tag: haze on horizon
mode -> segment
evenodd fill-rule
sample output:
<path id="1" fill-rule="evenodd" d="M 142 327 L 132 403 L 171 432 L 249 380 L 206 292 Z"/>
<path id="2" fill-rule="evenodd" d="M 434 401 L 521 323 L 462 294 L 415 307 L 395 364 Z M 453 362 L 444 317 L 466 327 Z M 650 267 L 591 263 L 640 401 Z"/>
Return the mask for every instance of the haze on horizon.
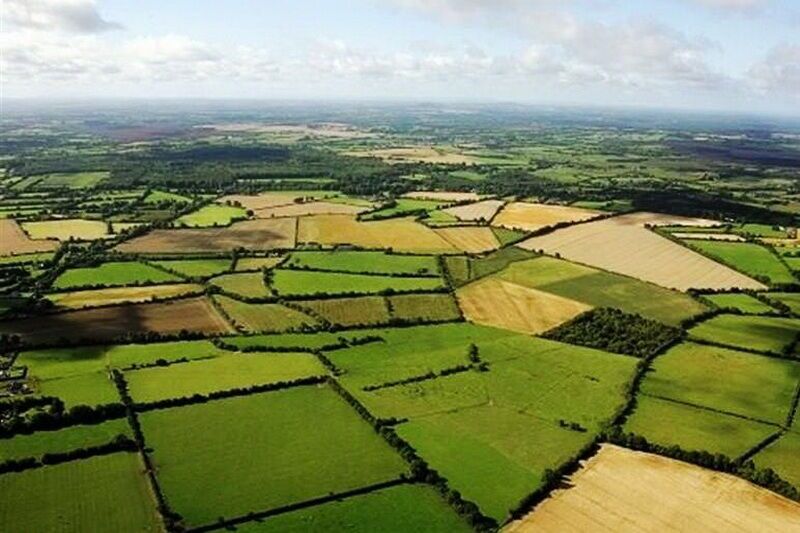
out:
<path id="1" fill-rule="evenodd" d="M 3 0 L 0 55 L 2 97 L 66 99 L 117 98 L 199 98 L 250 99 L 506 101 L 534 104 L 653 107 L 797 115 L 800 108 L 800 4 L 789 0 L 644 0 L 636 3 L 605 0 L 302 0 L 287 2 L 246 0 L 157 2 L 153 0 Z"/>

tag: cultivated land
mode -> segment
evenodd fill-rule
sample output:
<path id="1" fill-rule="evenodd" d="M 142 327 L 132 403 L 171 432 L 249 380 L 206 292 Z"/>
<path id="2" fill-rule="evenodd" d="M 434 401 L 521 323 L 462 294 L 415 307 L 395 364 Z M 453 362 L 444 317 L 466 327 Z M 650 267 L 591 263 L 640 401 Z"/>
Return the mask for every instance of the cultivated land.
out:
<path id="1" fill-rule="evenodd" d="M 784 304 L 788 306 L 794 314 L 800 315 L 800 293 L 769 293 L 765 295 L 770 299 Z"/>
<path id="2" fill-rule="evenodd" d="M 404 198 L 421 199 L 426 199 L 447 202 L 477 201 L 481 196 L 475 193 L 467 192 L 437 191 L 413 191 L 403 195 Z"/>
<path id="3" fill-rule="evenodd" d="M 731 315 L 719 315 L 701 323 L 689 330 L 689 337 L 745 349 L 776 353 L 780 354 L 792 344 L 800 335 L 800 319 L 780 317 L 766 317 Z"/>
<path id="4" fill-rule="evenodd" d="M 193 260 L 173 260 L 153 261 L 152 264 L 188 277 L 209 277 L 229 270 L 232 264 L 231 259 L 195 259 Z"/>
<path id="5" fill-rule="evenodd" d="M 306 202 L 265 208 L 255 211 L 255 217 L 260 218 L 285 217 L 292 217 L 329 214 L 330 215 L 356 215 L 369 210 L 368 207 L 321 201 L 322 202 Z"/>
<path id="6" fill-rule="evenodd" d="M 733 476 L 703 469 L 699 467 L 655 455 L 631 451 L 611 445 L 603 445 L 599 453 L 585 463 L 582 469 L 570 477 L 571 488 L 558 490 L 530 514 L 508 526 L 504 532 L 563 531 L 590 531 L 600 529 L 623 532 L 635 532 L 647 530 L 670 531 L 729 531 L 733 528 L 738 531 L 787 531 L 800 528 L 800 505 Z"/>
<path id="7" fill-rule="evenodd" d="M 378 274 L 439 275 L 439 269 L 436 257 L 432 256 L 389 254 L 384 252 L 334 251 L 305 251 L 292 253 L 286 263 L 287 267 L 306 268 L 315 270 L 336 271 L 358 273 L 366 272 Z"/>
<path id="8" fill-rule="evenodd" d="M 20 472 L 0 475 L 0 490 L 5 495 L 0 501 L 0 522 L 11 531 L 80 531 L 84 532 L 123 531 L 136 531 L 159 532 L 161 528 L 145 476 L 141 473 L 143 466 L 138 455 L 133 453 L 116 453 L 108 455 Z"/>
<path id="9" fill-rule="evenodd" d="M 419 146 L 421 147 L 401 147 L 348 152 L 343 154 L 358 157 L 374 157 L 382 159 L 391 164 L 396 164 L 408 162 L 416 162 L 440 164 L 452 164 L 456 165 L 474 163 L 478 162 L 478 159 L 471 156 L 462 154 L 451 148 L 445 147 Z"/>
<path id="10" fill-rule="evenodd" d="M 717 259 L 751 276 L 765 279 L 772 283 L 778 284 L 795 282 L 795 278 L 785 264 L 774 253 L 764 246 L 753 243 L 732 243 L 716 242 L 692 242 L 691 245 L 708 255 Z"/>
<path id="11" fill-rule="evenodd" d="M 500 244 L 492 230 L 487 227 L 451 227 L 447 228 L 440 228 L 434 230 L 437 234 L 457 249 L 469 253 L 481 253 L 490 251 L 498 248 Z"/>
<path id="12" fill-rule="evenodd" d="M 245 210 L 239 207 L 215 204 L 209 204 L 191 213 L 181 216 L 175 221 L 175 225 L 179 227 L 201 227 L 224 226 L 228 225 L 233 221 L 247 218 L 247 214 Z"/>
<path id="13" fill-rule="evenodd" d="M 478 202 L 447 208 L 442 211 L 453 216 L 462 221 L 474 221 L 481 220 L 488 221 L 492 219 L 497 212 L 505 203 L 501 200 L 486 200 Z"/>
<path id="14" fill-rule="evenodd" d="M 233 324 L 247 332 L 282 332 L 316 326 L 318 322 L 315 318 L 297 310 L 278 303 L 247 303 L 222 295 L 214 295 L 214 300 Z"/>
<path id="15" fill-rule="evenodd" d="M 266 285 L 264 281 L 264 274 L 261 272 L 248 272 L 244 273 L 227 274 L 212 278 L 209 283 L 219 288 L 228 293 L 247 298 L 259 298 L 271 296 L 272 292 Z"/>
<path id="16" fill-rule="evenodd" d="M 297 270 L 279 269 L 274 271 L 270 285 L 275 293 L 284 296 L 302 296 L 318 294 L 377 293 L 389 290 L 400 292 L 435 290 L 443 287 L 443 281 L 439 278 L 368 275 L 332 272 L 305 271 Z"/>
<path id="17" fill-rule="evenodd" d="M 385 324 L 389 322 L 390 316 L 386 298 L 379 296 L 366 296 L 368 297 L 345 298 L 332 298 L 317 300 L 302 301 L 297 303 L 301 308 L 309 311 L 313 316 L 318 317 L 332 324 L 340 326 L 353 326 Z"/>
<path id="18" fill-rule="evenodd" d="M 800 433 L 796 428 L 785 433 L 776 441 L 768 446 L 754 457 L 754 461 L 757 466 L 764 468 L 770 468 L 777 472 L 782 478 L 795 485 L 800 484 L 800 463 L 797 459 L 800 454 Z"/>
<path id="19" fill-rule="evenodd" d="M 23 228 L 32 239 L 55 239 L 61 241 L 66 241 L 71 239 L 82 240 L 94 240 L 103 239 L 113 236 L 108 231 L 108 223 L 98 220 L 72 219 L 59 219 L 57 220 L 52 220 L 32 222 L 26 222 L 22 224 Z"/>
<path id="20" fill-rule="evenodd" d="M 223 228 L 187 229 L 172 229 L 154 230 L 147 234 L 122 243 L 115 248 L 119 251 L 129 253 L 180 253 L 214 251 L 229 251 L 239 247 L 255 250 L 269 250 L 277 248 L 292 248 L 295 242 L 295 222 L 291 219 L 265 219 L 239 222 Z"/>
<path id="21" fill-rule="evenodd" d="M 177 276 L 143 263 L 135 262 L 114 262 L 102 264 L 96 267 L 70 269 L 66 271 L 57 278 L 52 286 L 58 289 L 64 289 L 91 286 L 118 286 L 163 283 L 181 281 L 181 278 Z"/>
<path id="22" fill-rule="evenodd" d="M 391 296 L 386 299 L 391 307 L 391 313 L 393 318 L 401 320 L 444 321 L 459 319 L 461 315 L 458 305 L 453 297 L 449 294 L 408 294 Z"/>
<path id="23" fill-rule="evenodd" d="M 16 221 L 8 219 L 0 219 L 0 256 L 12 256 L 40 252 L 45 252 L 53 250 L 59 245 L 55 240 L 33 240 L 23 231 Z"/>
<path id="24" fill-rule="evenodd" d="M 728 294 L 710 294 L 703 297 L 718 307 L 724 309 L 728 308 L 738 310 L 744 313 L 755 314 L 759 314 L 775 312 L 775 308 L 753 296 L 743 293 L 732 293 Z"/>
<path id="25" fill-rule="evenodd" d="M 282 256 L 278 256 L 276 257 L 244 257 L 238 258 L 236 262 L 235 271 L 246 271 L 259 270 L 271 268 L 282 262 L 285 258 Z"/>
<path id="26" fill-rule="evenodd" d="M 244 208 L 256 211 L 263 209 L 279 206 L 294 204 L 296 200 L 309 196 L 315 196 L 314 192 L 308 193 L 275 192 L 273 193 L 265 193 L 257 195 L 227 195 L 218 199 L 218 203 L 231 203 L 235 205 L 240 205 Z"/>
<path id="27" fill-rule="evenodd" d="M 738 287 L 742 288 L 765 289 L 763 284 L 667 239 L 644 227 L 644 224 L 666 223 L 664 216 L 639 213 L 635 215 L 624 215 L 604 220 L 582 224 L 558 230 L 550 234 L 529 239 L 519 245 L 530 250 L 541 250 L 574 261 L 651 282 L 666 287 L 685 291 L 691 288 L 726 289 Z"/>
<path id="28" fill-rule="evenodd" d="M 492 221 L 493 225 L 501 226 L 529 231 L 535 230 L 565 222 L 577 222 L 591 219 L 601 215 L 596 211 L 566 206 L 539 204 L 520 202 L 515 202 L 505 205 Z"/>
<path id="29" fill-rule="evenodd" d="M 0 460 L 5 461 L 11 459 L 23 459 L 29 457 L 39 457 L 48 453 L 61 453 L 91 446 L 99 446 L 107 443 L 119 435 L 132 436 L 132 432 L 126 419 L 122 418 L 94 425 L 80 425 L 54 431 L 41 431 L 28 435 L 21 435 L 10 438 L 0 439 Z"/>
<path id="30" fill-rule="evenodd" d="M 399 478 L 408 469 L 403 461 L 346 403 L 327 387 L 309 386 L 215 401 L 185 407 L 145 412 L 139 417 L 148 446 L 152 447 L 159 480 L 169 501 L 191 526 L 215 522 L 220 516 L 232 518 Z"/>
<path id="31" fill-rule="evenodd" d="M 529 288 L 492 277 L 488 277 L 461 288 L 457 292 L 457 298 L 467 320 L 480 324 L 508 329 L 524 333 L 541 333 L 561 324 L 590 309 L 589 305 L 535 289 Z"/>
<path id="32" fill-rule="evenodd" d="M 139 287 L 123 287 L 54 293 L 47 296 L 48 300 L 54 303 L 56 307 L 77 309 L 91 307 L 129 303 L 137 303 L 199 294 L 203 292 L 203 286 L 196 284 L 168 284 Z"/>

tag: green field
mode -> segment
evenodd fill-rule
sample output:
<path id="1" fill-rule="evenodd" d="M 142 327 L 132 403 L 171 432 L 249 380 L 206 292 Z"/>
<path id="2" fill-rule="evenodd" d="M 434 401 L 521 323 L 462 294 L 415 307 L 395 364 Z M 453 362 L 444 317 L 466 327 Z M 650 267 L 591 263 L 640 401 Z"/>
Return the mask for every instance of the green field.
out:
<path id="1" fill-rule="evenodd" d="M 706 307 L 689 296 L 685 294 L 616 274 L 600 271 L 566 261 L 548 257 L 541 257 L 534 259 L 514 263 L 497 275 L 502 279 L 524 286 L 541 290 L 598 307 L 614 307 L 629 313 L 637 314 L 672 325 L 677 325 L 682 321 L 704 311 Z"/>
<path id="2" fill-rule="evenodd" d="M 461 315 L 457 304 L 451 294 L 410 294 L 387 297 L 392 310 L 393 318 L 404 320 L 419 320 L 431 322 L 453 320 L 459 319 Z"/>
<path id="3" fill-rule="evenodd" d="M 701 241 L 695 240 L 690 244 L 706 254 L 719 260 L 747 274 L 757 278 L 766 279 L 771 283 L 792 283 L 796 281 L 789 269 L 781 262 L 779 258 L 766 247 L 753 243 L 735 243 L 719 241 Z"/>
<path id="4" fill-rule="evenodd" d="M 242 533 L 304 533 L 310 530 L 319 531 L 362 533 L 401 531 L 414 531 L 432 533 L 468 533 L 472 530 L 443 500 L 433 489 L 425 485 L 405 484 L 369 493 L 267 518 L 263 521 L 248 522 L 236 527 L 236 531 Z"/>
<path id="5" fill-rule="evenodd" d="M 299 306 L 308 310 L 313 316 L 317 316 L 337 326 L 353 326 L 386 324 L 390 321 L 390 317 L 385 298 L 381 296 L 368 296 L 364 297 L 323 299 L 297 302 Z"/>
<path id="6" fill-rule="evenodd" d="M 162 529 L 146 479 L 142 472 L 143 467 L 136 453 L 116 453 L 107 455 L 14 473 L 0 475 L 0 521 L 5 531 L 31 532 L 70 531 L 86 533 L 121 532 L 158 532 Z"/>
<path id="7" fill-rule="evenodd" d="M 782 353 L 787 347 L 791 345 L 800 333 L 800 319 L 780 317 L 769 317 L 730 315 L 719 315 L 697 325 L 689 330 L 689 336 L 699 339 L 745 349 L 776 353 Z"/>
<path id="8" fill-rule="evenodd" d="M 643 436 L 651 442 L 666 446 L 676 445 L 686 450 L 720 453 L 732 458 L 739 457 L 769 436 L 777 431 L 777 427 L 759 422 L 640 394 L 637 398 L 636 408 L 624 427 L 625 430 Z"/>
<path id="9" fill-rule="evenodd" d="M 492 231 L 497 238 L 501 246 L 504 246 L 509 243 L 520 239 L 526 235 L 524 232 L 513 230 L 508 229 L 500 227 L 491 227 Z"/>
<path id="10" fill-rule="evenodd" d="M 68 269 L 55 279 L 53 286 L 58 289 L 72 288 L 88 286 L 118 286 L 144 284 L 163 283 L 182 281 L 182 278 L 143 263 L 135 262 L 108 262 L 95 267 Z"/>
<path id="11" fill-rule="evenodd" d="M 748 314 L 760 314 L 774 312 L 775 309 L 758 299 L 750 295 L 743 293 L 733 293 L 723 294 L 712 294 L 704 295 L 703 299 L 708 300 L 718 307 L 724 309 L 728 308 L 735 309 Z"/>
<path id="12" fill-rule="evenodd" d="M 367 275 L 277 269 L 274 273 L 271 285 L 274 292 L 282 296 L 304 296 L 316 294 L 378 293 L 390 290 L 397 292 L 403 292 L 425 290 L 435 290 L 443 287 L 443 281 L 439 278 L 427 278 Z"/>
<path id="13" fill-rule="evenodd" d="M 800 293 L 781 293 L 766 293 L 765 296 L 770 299 L 787 305 L 790 309 L 792 313 L 800 315 Z"/>
<path id="14" fill-rule="evenodd" d="M 147 204 L 157 204 L 162 202 L 183 203 L 187 203 L 191 202 L 191 198 L 178 194 L 166 191 L 153 190 L 144 198 L 143 202 Z"/>
<path id="15" fill-rule="evenodd" d="M 38 393 L 44 396 L 54 396 L 62 399 L 67 407 L 78 405 L 96 405 L 120 402 L 119 394 L 114 384 L 105 372 L 92 372 L 88 373 L 55 379 L 39 380 L 34 378 L 32 382 Z"/>
<path id="16" fill-rule="evenodd" d="M 297 268 L 308 268 L 318 270 L 348 272 L 353 273 L 366 272 L 380 274 L 422 274 L 438 276 L 439 270 L 437 259 L 433 256 L 399 255 L 376 251 L 309 251 L 305 252 L 295 252 L 289 258 L 286 265 Z"/>
<path id="17" fill-rule="evenodd" d="M 272 292 L 264 282 L 264 274 L 260 272 L 243 272 L 245 273 L 226 274 L 213 278 L 208 282 L 227 292 L 247 298 L 262 298 L 271 296 Z"/>
<path id="18" fill-rule="evenodd" d="M 208 277 L 216 275 L 226 271 L 230 269 L 232 263 L 231 259 L 191 259 L 189 260 L 174 260 L 152 261 L 153 264 L 176 272 L 182 275 L 190 277 Z"/>
<path id="19" fill-rule="evenodd" d="M 277 257 L 244 257 L 238 258 L 234 271 L 260 270 L 273 267 L 285 259 L 281 256 Z"/>
<path id="20" fill-rule="evenodd" d="M 215 295 L 214 299 L 234 324 L 251 333 L 276 333 L 316 326 L 318 321 L 313 317 L 284 305 L 275 303 L 253 304 L 239 301 L 223 295 Z"/>
<path id="21" fill-rule="evenodd" d="M 309 386 L 221 400 L 179 408 L 145 412 L 139 416 L 148 447 L 152 447 L 159 481 L 172 507 L 192 526 L 214 522 L 220 517 L 231 518 L 398 478 L 407 468 L 402 460 L 347 403 L 327 387 Z"/>
<path id="22" fill-rule="evenodd" d="M 247 218 L 247 212 L 243 208 L 212 203 L 202 207 L 196 211 L 187 214 L 180 217 L 175 221 L 175 225 L 179 227 L 203 227 L 226 226 L 237 220 L 242 220 Z"/>
<path id="23" fill-rule="evenodd" d="M 127 419 L 123 418 L 109 421 L 94 425 L 78 425 L 55 431 L 40 431 L 27 435 L 23 434 L 10 438 L 0 439 L 0 462 L 12 459 L 20 459 L 30 457 L 39 457 L 48 453 L 61 453 L 83 448 L 102 445 L 111 441 L 117 436 L 121 434 L 133 437 Z"/>
<path id="24" fill-rule="evenodd" d="M 728 349 L 691 343 L 684 343 L 673 348 L 655 359 L 652 372 L 647 374 L 641 388 L 644 393 L 676 400 L 776 424 L 785 423 L 800 374 L 800 362 L 771 358 Z"/>
<path id="25" fill-rule="evenodd" d="M 126 372 L 125 377 L 128 383 L 131 396 L 136 403 L 148 403 L 170 398 L 189 397 L 196 393 L 206 395 L 213 392 L 299 379 L 306 377 L 324 375 L 326 370 L 313 355 L 306 353 L 282 353 L 276 354 L 229 355 L 212 359 L 176 364 L 166 367 L 154 367 Z"/>
<path id="26" fill-rule="evenodd" d="M 36 189 L 51 189 L 58 188 L 81 189 L 93 187 L 109 177 L 109 171 L 100 171 L 96 172 L 60 173 L 54 173 L 37 176 L 31 176 L 31 178 L 40 178 L 34 187 Z"/>
<path id="27" fill-rule="evenodd" d="M 782 478 L 795 486 L 800 486 L 800 459 L 800 432 L 796 431 L 796 426 L 795 429 L 786 433 L 775 442 L 756 455 L 753 459 L 757 467 L 762 468 L 770 468 L 779 474 Z"/>
<path id="28" fill-rule="evenodd" d="M 54 257 L 54 252 L 42 252 L 38 253 L 32 253 L 0 257 L 0 265 L 42 262 L 50 261 Z"/>
<path id="29" fill-rule="evenodd" d="M 290 349 L 303 350 L 315 350 L 325 346 L 338 344 L 343 339 L 359 338 L 366 335 L 359 331 L 333 333 L 321 331 L 312 333 L 298 333 L 255 335 L 222 338 L 225 343 L 238 349 L 257 348 L 265 351 Z"/>

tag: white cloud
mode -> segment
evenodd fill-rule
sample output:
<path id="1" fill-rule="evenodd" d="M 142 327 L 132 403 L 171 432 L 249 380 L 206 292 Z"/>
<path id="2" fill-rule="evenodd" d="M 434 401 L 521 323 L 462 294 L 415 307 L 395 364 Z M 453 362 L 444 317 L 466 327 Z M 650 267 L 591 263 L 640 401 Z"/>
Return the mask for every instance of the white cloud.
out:
<path id="1" fill-rule="evenodd" d="M 800 100 L 800 45 L 781 44 L 773 48 L 766 57 L 751 67 L 748 72 L 750 81 L 759 91 L 782 93 L 790 95 Z"/>
<path id="2" fill-rule="evenodd" d="M 726 10 L 741 11 L 749 11 L 763 6 L 769 2 L 769 0 L 687 0 L 691 3 L 698 4 L 707 7 Z"/>
<path id="3" fill-rule="evenodd" d="M 46 31 L 61 31 L 73 33 L 93 33 L 122 28 L 120 24 L 104 19 L 98 11 L 95 0 L 3 0 L 1 9 L 4 21 L 13 26 Z"/>

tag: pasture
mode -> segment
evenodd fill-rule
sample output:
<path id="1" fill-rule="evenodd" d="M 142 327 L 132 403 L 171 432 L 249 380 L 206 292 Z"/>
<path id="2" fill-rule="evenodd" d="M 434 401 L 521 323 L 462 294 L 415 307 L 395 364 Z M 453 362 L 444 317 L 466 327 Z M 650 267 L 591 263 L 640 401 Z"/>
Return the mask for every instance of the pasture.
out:
<path id="1" fill-rule="evenodd" d="M 359 251 L 335 250 L 333 251 L 301 251 L 292 253 L 286 263 L 287 267 L 318 270 L 357 273 L 424 275 L 437 276 L 440 270 L 435 256 L 391 254 L 379 251 Z"/>
<path id="2" fill-rule="evenodd" d="M 441 207 L 448 205 L 447 202 L 436 201 L 431 200 L 400 198 L 378 209 L 362 215 L 361 220 L 370 220 L 395 217 L 418 214 L 422 212 L 426 212 L 436 210 Z"/>
<path id="3" fill-rule="evenodd" d="M 210 259 L 165 260 L 152 261 L 152 264 L 165 269 L 176 272 L 181 275 L 194 278 L 204 278 L 216 275 L 227 271 L 231 268 L 232 262 L 230 258 L 220 259 L 208 258 Z"/>
<path id="4" fill-rule="evenodd" d="M 36 240 L 29 237 L 16 221 L 9 219 L 0 219 L 0 256 L 6 257 L 43 252 L 48 252 L 56 249 L 59 243 L 55 240 Z"/>
<path id="5" fill-rule="evenodd" d="M 771 468 L 780 475 L 783 479 L 796 486 L 800 485 L 800 461 L 797 460 L 800 455 L 800 433 L 795 429 L 783 434 L 778 440 L 771 444 L 753 458 L 753 459 L 758 468 Z"/>
<path id="6" fill-rule="evenodd" d="M 265 283 L 263 272 L 245 272 L 243 273 L 225 274 L 210 279 L 209 283 L 228 293 L 247 298 L 262 298 L 271 296 L 272 292 Z"/>
<path id="7" fill-rule="evenodd" d="M 0 491 L 4 496 L 0 501 L 0 521 L 8 531 L 78 531 L 92 533 L 115 531 L 160 532 L 162 528 L 147 481 L 142 472 L 143 467 L 138 454 L 122 452 L 19 472 L 0 475 Z"/>
<path id="8" fill-rule="evenodd" d="M 567 206 L 530 203 L 524 202 L 512 202 L 504 206 L 491 221 L 493 225 L 528 231 L 532 231 L 562 223 L 585 221 L 600 216 L 599 212 L 592 210 Z"/>
<path id="9" fill-rule="evenodd" d="M 194 526 L 215 522 L 220 517 L 231 518 L 278 507 L 398 478 L 407 468 L 403 460 L 335 393 L 325 386 L 306 386 L 252 395 L 230 398 L 178 408 L 149 411 L 139 416 L 147 445 L 153 448 L 152 456 L 158 470 L 158 479 L 172 507 L 183 516 L 187 525 Z"/>
<path id="10" fill-rule="evenodd" d="M 781 497 L 737 477 L 651 454 L 632 451 L 605 443 L 596 455 L 584 463 L 582 469 L 569 477 L 567 488 L 558 489 L 551 496 L 523 518 L 510 524 L 504 529 L 505 533 L 525 533 L 537 531 L 560 531 L 567 522 L 577 531 L 647 531 L 654 530 L 676 532 L 690 529 L 698 531 L 727 531 L 734 524 L 743 531 L 786 531 L 800 528 L 800 504 Z"/>
<path id="11" fill-rule="evenodd" d="M 450 294 L 406 294 L 387 297 L 388 304 L 391 308 L 392 317 L 400 320 L 432 322 L 454 320 L 459 319 L 461 315 L 458 305 Z"/>
<path id="12" fill-rule="evenodd" d="M 27 435 L 23 434 L 10 438 L 0 439 L 0 462 L 13 459 L 17 460 L 30 457 L 40 458 L 43 454 L 68 452 L 76 449 L 102 445 L 110 442 L 119 435 L 133 436 L 127 419 L 121 418 L 93 425 L 78 425 L 54 431 L 40 431 Z"/>
<path id="13" fill-rule="evenodd" d="M 234 324 L 248 332 L 282 332 L 316 326 L 318 320 L 306 314 L 278 303 L 247 303 L 222 295 L 214 295 L 214 300 Z"/>
<path id="14" fill-rule="evenodd" d="M 385 297 L 379 296 L 368 296 L 366 297 L 341 298 L 302 301 L 297 304 L 310 312 L 312 316 L 319 317 L 332 324 L 339 326 L 355 326 L 387 324 L 391 318 Z"/>
<path id="15" fill-rule="evenodd" d="M 103 286 L 108 287 L 177 282 L 183 281 L 180 277 L 143 263 L 132 261 L 127 262 L 110 262 L 101 264 L 95 267 L 72 268 L 63 272 L 53 283 L 54 288 L 61 289 L 95 286 Z"/>
<path id="16" fill-rule="evenodd" d="M 119 394 L 114 384 L 110 379 L 107 373 L 98 371 L 54 379 L 40 380 L 35 377 L 29 381 L 31 388 L 42 396 L 51 396 L 60 398 L 68 408 L 78 405 L 86 405 L 93 406 L 120 402 Z"/>
<path id="17" fill-rule="evenodd" d="M 778 359 L 712 346 L 690 343 L 679 344 L 656 358 L 641 387 L 643 393 L 675 400 L 775 424 L 785 423 L 800 374 L 800 362 Z"/>
<path id="18" fill-rule="evenodd" d="M 443 281 L 439 278 L 387 276 L 352 274 L 344 273 L 275 269 L 273 273 L 271 287 L 274 293 L 283 296 L 305 296 L 319 294 L 378 293 L 388 291 L 401 292 L 431 290 L 444 288 Z"/>
<path id="19" fill-rule="evenodd" d="M 783 303 L 789 307 L 792 313 L 800 316 L 800 293 L 782 293 L 778 292 L 772 293 L 765 293 L 766 297 L 777 302 Z"/>
<path id="20" fill-rule="evenodd" d="M 781 317 L 769 317 L 730 315 L 719 315 L 700 323 L 689 330 L 690 337 L 731 346 L 737 348 L 781 354 L 794 343 L 800 334 L 800 319 Z"/>
<path id="21" fill-rule="evenodd" d="M 796 281 L 791 272 L 772 251 L 761 245 L 753 243 L 735 243 L 712 241 L 692 241 L 691 245 L 704 253 L 749 275 L 758 279 L 764 279 L 774 284 L 791 283 Z"/>
<path id="22" fill-rule="evenodd" d="M 175 225 L 179 227 L 209 227 L 226 226 L 235 221 L 247 218 L 247 212 L 242 208 L 233 206 L 216 204 L 208 204 L 195 211 L 184 215 L 175 220 Z"/>
<path id="23" fill-rule="evenodd" d="M 167 367 L 153 367 L 128 371 L 125 375 L 131 397 L 137 403 L 155 402 L 171 398 L 189 397 L 196 393 L 206 395 L 213 392 L 294 380 L 307 377 L 324 375 L 327 371 L 311 353 L 281 353 L 279 354 L 227 355 L 215 358 L 174 364 Z"/>
<path id="24" fill-rule="evenodd" d="M 559 229 L 549 234 L 532 238 L 522 242 L 519 246 L 531 250 L 543 250 L 550 254 L 559 254 L 564 258 L 604 270 L 621 274 L 659 285 L 683 291 L 693 288 L 720 289 L 740 288 L 765 289 L 763 284 L 728 267 L 680 245 L 645 228 L 643 224 L 655 224 L 666 219 L 662 216 L 643 213 L 625 215 Z"/>
<path id="25" fill-rule="evenodd" d="M 243 271 L 250 271 L 267 269 L 275 267 L 284 260 L 284 256 L 271 256 L 267 257 L 253 256 L 251 257 L 242 257 L 238 258 L 234 269 L 236 272 Z"/>
<path id="26" fill-rule="evenodd" d="M 713 294 L 703 295 L 703 299 L 707 300 L 722 309 L 734 309 L 749 314 L 759 314 L 775 312 L 773 307 L 754 297 L 745 293 L 721 293 L 719 294 Z"/>
<path id="27" fill-rule="evenodd" d="M 80 189 L 91 188 L 103 181 L 108 179 L 110 173 L 107 171 L 96 171 L 92 172 L 60 173 L 54 173 L 35 176 L 31 176 L 31 178 L 39 178 L 33 188 L 38 189 L 57 189 L 61 188 L 74 189 Z"/>

